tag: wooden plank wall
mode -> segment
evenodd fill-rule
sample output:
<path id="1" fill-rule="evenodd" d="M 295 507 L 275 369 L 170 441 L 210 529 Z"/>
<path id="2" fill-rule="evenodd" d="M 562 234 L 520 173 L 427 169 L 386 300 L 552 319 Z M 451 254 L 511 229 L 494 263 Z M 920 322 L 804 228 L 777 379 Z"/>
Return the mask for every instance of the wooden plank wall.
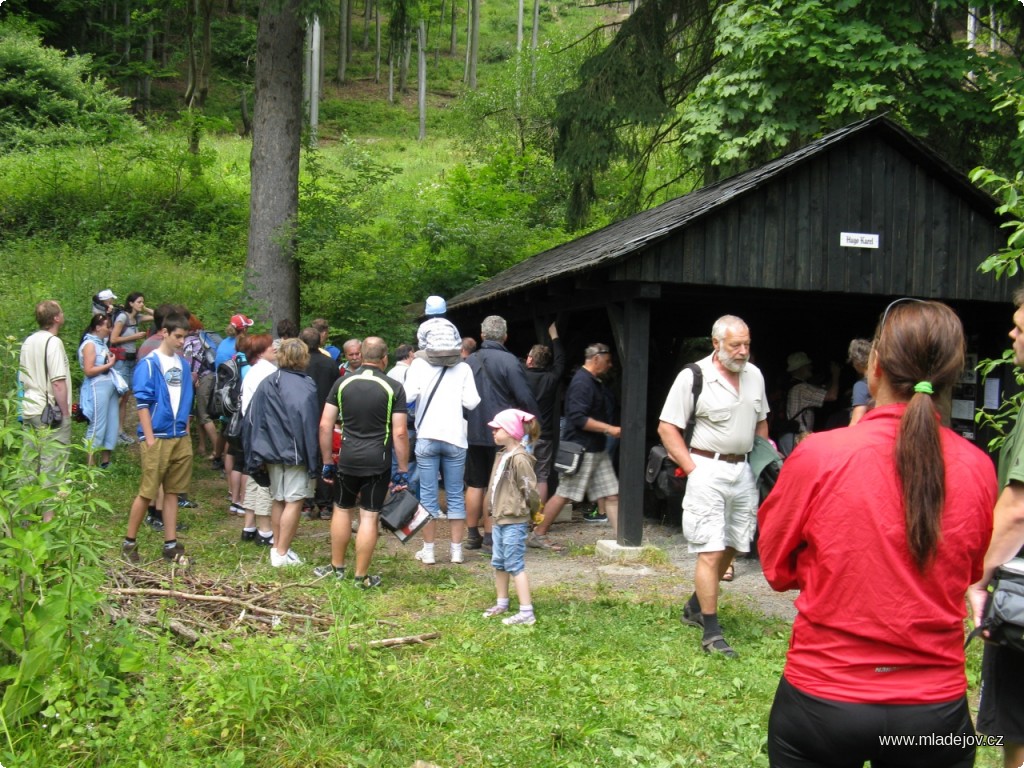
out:
<path id="1" fill-rule="evenodd" d="M 884 141 L 868 136 L 842 143 L 750 193 L 703 216 L 681 231 L 627 258 L 611 269 L 611 279 L 669 283 L 887 295 L 910 295 L 954 299 L 1008 301 L 1011 285 L 978 272 L 977 265 L 1005 242 L 1005 232 L 993 214 L 980 210 L 932 169 L 919 164 Z M 880 235 L 879 249 L 841 247 L 840 231 Z"/>

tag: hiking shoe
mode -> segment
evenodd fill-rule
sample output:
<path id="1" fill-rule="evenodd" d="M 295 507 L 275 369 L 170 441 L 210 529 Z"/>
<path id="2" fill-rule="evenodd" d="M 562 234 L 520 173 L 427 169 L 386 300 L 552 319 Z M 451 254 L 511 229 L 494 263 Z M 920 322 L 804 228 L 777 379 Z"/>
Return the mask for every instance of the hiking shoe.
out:
<path id="1" fill-rule="evenodd" d="M 186 498 L 178 500 L 178 507 L 181 508 L 191 509 L 198 508 L 199 504 Z"/>
<path id="2" fill-rule="evenodd" d="M 491 555 L 489 554 L 493 554 L 493 540 L 489 537 L 484 537 L 481 543 L 480 549 L 481 553 Z"/>
<path id="3" fill-rule="evenodd" d="M 134 444 L 135 440 L 122 431 L 118 436 L 118 440 L 121 444 L 128 445 Z"/>
<path id="4" fill-rule="evenodd" d="M 536 623 L 536 619 L 534 614 L 525 614 L 520 612 L 510 617 L 503 619 L 502 622 L 505 625 L 522 625 L 529 626 Z"/>
<path id="5" fill-rule="evenodd" d="M 163 559 L 175 564 L 183 568 L 188 568 L 190 564 L 189 558 L 185 554 L 185 547 L 181 544 L 177 542 L 173 548 L 164 547 L 161 552 Z"/>
<path id="6" fill-rule="evenodd" d="M 608 521 L 607 516 L 601 513 L 597 507 L 595 507 L 583 513 L 582 518 L 584 522 L 591 523 L 604 523 Z"/>
<path id="7" fill-rule="evenodd" d="M 253 542 L 259 534 L 256 530 L 250 531 L 243 530 L 241 533 L 241 542 Z"/>
<path id="8" fill-rule="evenodd" d="M 702 639 L 701 646 L 704 652 L 710 654 L 720 654 L 729 658 L 739 658 L 738 654 L 725 640 L 721 634 Z"/>
<path id="9" fill-rule="evenodd" d="M 263 546 L 272 547 L 274 543 L 273 535 L 265 536 L 261 533 L 257 531 L 252 543 L 258 546 Z"/>
<path id="10" fill-rule="evenodd" d="M 704 630 L 704 620 L 701 612 L 692 612 L 688 604 L 684 606 L 681 616 L 680 614 L 680 622 L 685 625 L 693 626 Z"/>
<path id="11" fill-rule="evenodd" d="M 211 460 L 211 469 L 214 471 L 219 471 L 224 469 L 223 458 L 217 457 Z"/>
<path id="12" fill-rule="evenodd" d="M 354 580 L 354 584 L 357 588 L 365 590 L 380 587 L 382 583 L 382 577 L 379 575 L 369 575 L 362 577 L 356 577 Z"/>
<path id="13" fill-rule="evenodd" d="M 508 612 L 509 608 L 506 606 L 500 606 L 496 604 L 482 613 L 483 618 L 491 618 L 502 614 Z"/>
<path id="14" fill-rule="evenodd" d="M 483 537 L 478 534 L 474 536 L 473 534 L 468 535 L 463 544 L 464 549 L 471 550 L 476 550 L 481 549 L 483 541 Z"/>
<path id="15" fill-rule="evenodd" d="M 141 560 L 138 551 L 138 543 L 124 541 L 122 544 L 122 556 L 130 563 L 136 564 Z"/>
<path id="16" fill-rule="evenodd" d="M 332 575 L 339 581 L 343 580 L 345 575 L 345 566 L 340 567 L 336 567 L 329 563 L 328 565 L 318 566 L 313 569 L 313 572 L 316 577 L 321 578 Z"/>
<path id="17" fill-rule="evenodd" d="M 414 554 L 415 559 L 426 565 L 432 565 L 436 563 L 435 554 L 433 550 L 429 551 L 421 549 Z"/>
<path id="18" fill-rule="evenodd" d="M 320 507 L 318 513 L 319 519 L 325 521 L 330 521 L 333 517 L 333 507 Z"/>

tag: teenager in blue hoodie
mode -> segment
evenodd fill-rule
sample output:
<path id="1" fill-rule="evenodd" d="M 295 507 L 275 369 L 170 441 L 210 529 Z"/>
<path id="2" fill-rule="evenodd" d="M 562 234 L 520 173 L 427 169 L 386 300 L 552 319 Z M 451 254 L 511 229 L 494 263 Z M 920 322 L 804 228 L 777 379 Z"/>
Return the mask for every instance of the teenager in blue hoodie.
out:
<path id="1" fill-rule="evenodd" d="M 162 555 L 165 560 L 184 566 L 189 565 L 182 546 L 176 539 L 177 495 L 187 493 L 191 481 L 192 463 L 192 448 L 188 428 L 193 399 L 193 386 L 188 362 L 180 355 L 189 327 L 186 315 L 174 313 L 166 316 L 162 326 L 163 339 L 155 351 L 138 361 L 133 376 L 133 389 L 137 404 L 139 425 L 141 476 L 139 492 L 131 507 L 127 533 L 122 548 L 123 555 L 131 562 L 139 562 L 136 535 L 148 508 L 162 484 L 164 491 L 164 544 Z"/>

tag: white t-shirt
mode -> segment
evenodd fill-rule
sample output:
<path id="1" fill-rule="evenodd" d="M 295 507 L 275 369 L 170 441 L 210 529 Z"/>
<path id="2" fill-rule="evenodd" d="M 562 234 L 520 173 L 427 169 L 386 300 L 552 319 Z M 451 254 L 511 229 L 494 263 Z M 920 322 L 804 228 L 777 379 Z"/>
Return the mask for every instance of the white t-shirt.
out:
<path id="1" fill-rule="evenodd" d="M 180 358 L 177 354 L 167 356 L 158 349 L 152 353 L 159 362 L 164 379 L 168 389 L 171 408 L 174 419 L 177 418 L 182 392 L 182 382 L 185 371 Z"/>
<path id="2" fill-rule="evenodd" d="M 697 415 L 690 446 L 713 452 L 732 454 L 745 454 L 751 450 L 757 424 L 766 418 L 769 411 L 763 377 L 759 369 L 748 362 L 739 375 L 739 393 L 714 366 L 712 356 L 697 361 L 703 375 L 703 387 L 697 402 Z M 659 420 L 676 425 L 684 433 L 693 403 L 692 393 L 693 373 L 685 367 L 677 376 L 667 397 Z"/>
<path id="3" fill-rule="evenodd" d="M 22 412 L 25 417 L 40 416 L 48 399 L 51 404 L 56 405 L 52 382 L 63 379 L 67 383 L 68 391 L 68 405 L 73 401 L 67 356 L 62 341 L 47 330 L 42 329 L 30 335 L 22 345 L 20 356 L 20 377 L 24 393 Z"/>
<path id="4" fill-rule="evenodd" d="M 430 439 L 442 441 L 461 448 L 468 448 L 468 443 L 463 423 L 462 408 L 473 409 L 481 402 L 472 371 L 466 363 L 462 362 L 447 368 L 431 365 L 426 359 L 416 358 L 409 367 L 404 385 L 408 402 L 416 402 L 417 425 L 416 429 L 417 439 Z M 437 388 L 427 408 L 427 401 L 436 383 Z M 438 380 L 443 370 L 445 376 Z"/>
<path id="5" fill-rule="evenodd" d="M 254 364 L 249 369 L 242 382 L 241 393 L 241 409 L 243 417 L 246 414 L 248 406 L 252 399 L 260 383 L 277 370 L 277 366 L 266 359 L 261 358 Z"/>

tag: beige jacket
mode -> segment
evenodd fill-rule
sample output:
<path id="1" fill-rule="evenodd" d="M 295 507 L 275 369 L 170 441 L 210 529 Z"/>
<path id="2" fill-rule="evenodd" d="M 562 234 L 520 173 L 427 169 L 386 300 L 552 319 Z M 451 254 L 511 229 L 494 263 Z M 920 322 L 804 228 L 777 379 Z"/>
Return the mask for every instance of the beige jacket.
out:
<path id="1" fill-rule="evenodd" d="M 502 467 L 503 451 L 497 454 L 485 498 L 485 510 L 493 516 L 495 523 L 500 525 L 528 522 L 532 511 L 540 502 L 536 486 L 536 477 L 534 469 L 535 458 L 522 447 L 518 446 L 508 454 L 508 458 Z M 495 476 L 501 466 L 501 475 Z"/>

